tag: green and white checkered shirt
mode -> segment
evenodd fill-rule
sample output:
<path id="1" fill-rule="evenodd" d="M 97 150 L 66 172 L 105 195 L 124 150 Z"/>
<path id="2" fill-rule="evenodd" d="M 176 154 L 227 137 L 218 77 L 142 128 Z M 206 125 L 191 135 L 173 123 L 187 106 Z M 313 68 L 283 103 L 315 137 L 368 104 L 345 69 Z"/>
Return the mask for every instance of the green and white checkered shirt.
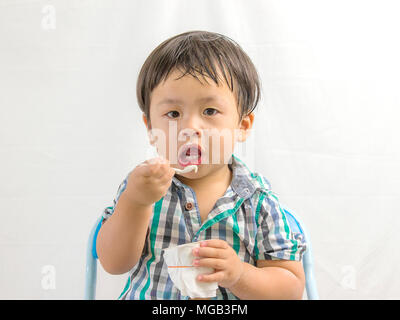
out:
<path id="1" fill-rule="evenodd" d="M 163 249 L 191 242 L 212 239 L 222 239 L 232 246 L 242 261 L 255 265 L 257 260 L 275 260 L 280 259 L 300 261 L 306 247 L 305 240 L 301 234 L 292 232 L 282 209 L 275 194 L 270 189 L 270 185 L 266 178 L 249 170 L 241 160 L 232 154 L 232 162 L 228 165 L 232 172 L 232 182 L 223 196 L 219 198 L 205 221 L 201 222 L 196 196 L 192 188 L 184 184 L 174 177 L 166 195 L 153 205 L 153 213 L 149 223 L 149 227 L 145 244 L 140 260 L 130 271 L 126 286 L 118 299 L 188 299 L 189 297 L 181 295 L 180 291 L 175 287 L 168 274 L 168 269 L 163 257 Z M 104 209 L 103 216 L 104 220 L 112 215 L 117 202 L 127 183 L 128 175 L 119 187 L 112 206 Z M 225 288 L 219 287 L 215 299 L 239 299 Z"/>

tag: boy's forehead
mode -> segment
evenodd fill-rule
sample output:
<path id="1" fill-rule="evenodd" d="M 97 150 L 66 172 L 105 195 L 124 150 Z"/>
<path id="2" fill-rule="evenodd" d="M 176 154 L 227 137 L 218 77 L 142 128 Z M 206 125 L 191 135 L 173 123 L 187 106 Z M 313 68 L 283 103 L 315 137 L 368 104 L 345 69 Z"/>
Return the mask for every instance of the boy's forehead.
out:
<path id="1" fill-rule="evenodd" d="M 190 96 L 193 101 L 197 103 L 207 103 L 212 102 L 229 103 L 232 98 L 236 101 L 234 94 L 223 80 L 220 80 L 218 84 L 212 79 L 206 76 L 197 75 L 197 78 L 190 74 L 184 74 L 180 71 L 175 71 L 170 73 L 170 75 L 154 89 L 151 95 L 153 99 L 157 96 L 156 101 L 154 101 L 156 105 L 169 104 L 183 104 L 182 96 Z M 203 78 L 209 78 L 206 80 Z"/>

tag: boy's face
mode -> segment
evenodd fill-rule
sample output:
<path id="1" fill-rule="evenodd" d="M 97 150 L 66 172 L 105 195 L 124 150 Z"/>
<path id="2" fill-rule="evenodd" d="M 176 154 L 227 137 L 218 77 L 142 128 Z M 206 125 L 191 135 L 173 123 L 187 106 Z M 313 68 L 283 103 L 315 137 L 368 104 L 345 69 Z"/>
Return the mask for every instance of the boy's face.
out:
<path id="1" fill-rule="evenodd" d="M 168 159 L 172 167 L 181 169 L 190 164 L 198 164 L 198 173 L 190 172 L 182 175 L 188 178 L 200 178 L 227 164 L 231 157 L 236 141 L 244 142 L 250 132 L 254 118 L 252 113 L 239 122 L 239 114 L 235 96 L 223 80 L 218 87 L 213 80 L 208 78 L 206 83 L 200 75 L 201 82 L 188 74 L 183 77 L 181 71 L 175 70 L 168 77 L 165 82 L 161 82 L 151 93 L 150 120 L 150 125 L 143 113 L 143 119 L 147 127 L 150 138 L 154 143 L 160 156 Z"/>

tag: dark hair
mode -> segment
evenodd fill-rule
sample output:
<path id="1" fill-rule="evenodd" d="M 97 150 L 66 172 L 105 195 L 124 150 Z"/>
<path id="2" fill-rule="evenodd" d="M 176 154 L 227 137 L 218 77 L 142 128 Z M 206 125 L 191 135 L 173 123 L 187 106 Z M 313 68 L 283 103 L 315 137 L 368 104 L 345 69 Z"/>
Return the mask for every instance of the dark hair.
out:
<path id="1" fill-rule="evenodd" d="M 260 81 L 255 67 L 250 58 L 237 43 L 228 37 L 221 34 L 205 31 L 189 31 L 172 37 L 159 44 L 151 53 L 145 61 L 138 76 L 136 91 L 140 109 L 144 112 L 150 125 L 150 98 L 152 90 L 162 81 L 167 79 L 169 73 L 175 69 L 183 71 L 183 76 L 189 73 L 201 82 L 197 75 L 201 74 L 204 80 L 207 75 L 219 86 L 219 77 L 216 65 L 222 73 L 226 83 L 231 91 L 236 94 L 240 119 L 254 111 L 260 99 Z M 233 88 L 235 83 L 238 88 Z M 228 78 L 226 72 L 230 73 Z"/>

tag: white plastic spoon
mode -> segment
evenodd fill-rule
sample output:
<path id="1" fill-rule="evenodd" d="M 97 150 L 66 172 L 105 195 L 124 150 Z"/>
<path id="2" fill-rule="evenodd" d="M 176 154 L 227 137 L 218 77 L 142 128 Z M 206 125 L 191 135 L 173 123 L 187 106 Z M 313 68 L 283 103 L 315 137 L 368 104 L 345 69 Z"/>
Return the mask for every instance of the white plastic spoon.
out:
<path id="1" fill-rule="evenodd" d="M 174 169 L 176 173 L 181 173 L 179 174 L 186 173 L 190 172 L 194 170 L 196 174 L 198 170 L 198 166 L 196 165 L 190 165 L 188 166 L 183 169 L 173 168 Z"/>
<path id="2" fill-rule="evenodd" d="M 195 172 L 196 174 L 198 170 L 198 166 L 196 165 L 189 165 L 183 169 L 173 168 L 174 169 L 176 173 L 181 173 L 179 174 L 186 173 L 187 173 L 193 170 L 195 170 Z M 157 151 L 157 150 L 154 146 L 150 146 L 149 150 L 147 152 L 147 158 L 156 158 L 160 157 L 160 156 Z M 139 166 L 147 165 L 147 163 L 143 163 Z"/>

